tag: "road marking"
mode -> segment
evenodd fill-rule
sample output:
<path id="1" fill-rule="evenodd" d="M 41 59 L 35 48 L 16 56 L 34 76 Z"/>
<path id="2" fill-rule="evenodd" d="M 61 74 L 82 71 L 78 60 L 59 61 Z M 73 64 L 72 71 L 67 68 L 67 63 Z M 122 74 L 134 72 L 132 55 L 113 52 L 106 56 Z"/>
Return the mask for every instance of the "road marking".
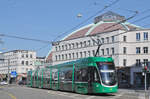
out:
<path id="1" fill-rule="evenodd" d="M 71 95 L 67 93 L 55 91 L 47 91 L 49 94 L 54 95 L 58 95 L 67 97 L 75 99 L 81 99 L 76 97 L 76 96 L 80 96 L 80 94 L 73 94 Z"/>
<path id="2" fill-rule="evenodd" d="M 9 93 L 7 93 L 12 99 L 16 99 L 16 98 L 13 94 Z"/>
<path id="3" fill-rule="evenodd" d="M 97 96 L 90 96 L 85 99 L 91 99 Z"/>
<path id="4" fill-rule="evenodd" d="M 4 88 L 4 86 L 0 86 L 0 88 Z"/>
<path id="5" fill-rule="evenodd" d="M 12 94 L 8 92 L 4 91 L 0 91 L 1 92 L 8 95 L 9 96 L 13 99 L 16 99 L 16 97 Z"/>

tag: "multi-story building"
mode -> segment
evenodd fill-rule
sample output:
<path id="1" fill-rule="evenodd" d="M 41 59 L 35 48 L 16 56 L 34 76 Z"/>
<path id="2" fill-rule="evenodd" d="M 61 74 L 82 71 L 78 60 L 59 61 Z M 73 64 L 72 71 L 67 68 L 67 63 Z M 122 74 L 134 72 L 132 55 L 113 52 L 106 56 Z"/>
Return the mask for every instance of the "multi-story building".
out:
<path id="1" fill-rule="evenodd" d="M 8 70 L 11 76 L 11 72 L 16 72 L 17 74 L 17 79 L 22 79 L 22 77 L 26 77 L 27 72 L 34 69 L 34 63 L 36 60 L 36 53 L 35 51 L 23 50 L 11 50 L 13 51 L 3 52 L 5 53 L 0 53 L 1 58 L 2 58 L 0 62 L 0 74 L 2 75 L 6 75 L 4 76 L 2 77 L 7 77 L 5 76 L 8 74 Z"/>
<path id="2" fill-rule="evenodd" d="M 35 69 L 38 68 L 45 68 L 45 57 L 36 57 L 35 65 Z"/>
<path id="3" fill-rule="evenodd" d="M 97 48 L 98 47 L 96 42 L 100 42 L 102 44 L 100 48 L 97 56 L 108 57 L 113 57 L 115 64 L 115 65 L 118 70 L 119 79 L 119 83 L 123 83 L 133 85 L 142 85 L 143 83 L 142 68 L 141 63 L 147 63 L 150 59 L 150 29 L 145 29 L 125 21 L 125 17 L 124 17 L 112 12 L 108 12 L 104 14 L 95 18 L 94 23 L 90 24 L 79 29 L 73 32 L 65 37 L 61 40 L 57 42 L 53 42 L 52 48 L 48 55 L 47 56 L 47 62 L 51 62 L 52 65 L 58 64 L 86 57 L 91 57 L 95 55 Z"/>

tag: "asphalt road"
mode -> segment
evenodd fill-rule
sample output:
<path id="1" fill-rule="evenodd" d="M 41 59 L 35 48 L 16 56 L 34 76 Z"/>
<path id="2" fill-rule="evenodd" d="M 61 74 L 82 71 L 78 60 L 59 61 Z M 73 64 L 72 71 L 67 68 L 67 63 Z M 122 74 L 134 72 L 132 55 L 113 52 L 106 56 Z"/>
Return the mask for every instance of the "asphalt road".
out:
<path id="1" fill-rule="evenodd" d="M 139 92 L 132 90 L 119 90 L 118 93 L 112 94 L 100 94 L 88 95 L 84 95 L 70 92 L 66 92 L 50 90 L 45 89 L 31 88 L 24 86 L 20 86 L 13 85 L 9 86 L 0 86 L 0 99 L 145 99 L 145 94 L 143 92 L 137 91 Z"/>

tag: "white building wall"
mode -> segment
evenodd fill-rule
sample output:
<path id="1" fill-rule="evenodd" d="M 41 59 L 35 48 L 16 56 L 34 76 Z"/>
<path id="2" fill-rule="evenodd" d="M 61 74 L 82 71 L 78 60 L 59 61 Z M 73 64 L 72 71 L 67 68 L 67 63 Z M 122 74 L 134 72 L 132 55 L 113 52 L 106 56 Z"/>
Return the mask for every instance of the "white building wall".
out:
<path id="1" fill-rule="evenodd" d="M 27 71 L 35 69 L 34 68 L 34 62 L 36 59 L 36 52 L 32 51 L 22 50 L 16 50 L 7 52 L 3 53 L 0 53 L 4 55 L 4 60 L 5 58 L 4 63 L 2 60 L 0 63 L 0 74 L 7 74 L 8 72 L 8 64 L 9 66 L 9 71 L 11 74 L 11 71 L 16 71 L 18 73 L 27 73 Z M 22 61 L 24 61 L 24 64 L 22 64 Z M 25 63 L 28 61 L 28 64 Z M 22 56 L 23 54 L 24 56 L 24 57 Z M 28 57 L 25 56 L 27 55 Z M 9 59 L 9 64 L 8 62 Z"/>
<path id="2" fill-rule="evenodd" d="M 125 58 L 126 60 L 126 66 L 132 66 L 136 64 L 136 59 L 141 59 L 141 62 L 143 62 L 143 59 L 150 59 L 150 46 L 149 42 L 150 38 L 150 30 L 142 30 L 126 32 L 122 30 L 117 30 L 119 31 L 116 31 L 104 33 L 97 34 L 97 35 L 94 39 L 97 40 L 97 37 L 98 35 L 99 37 L 98 39 L 100 39 L 104 38 L 104 44 L 101 46 L 100 51 L 100 56 L 107 57 L 111 56 L 114 58 L 116 67 L 125 67 L 123 61 Z M 65 41 L 60 41 L 58 45 L 57 44 L 57 48 L 58 50 L 60 45 L 61 49 L 60 51 L 56 51 L 56 46 L 53 46 L 53 55 L 52 57 L 53 61 L 53 65 L 74 60 L 81 58 L 80 53 L 81 52 L 84 54 L 81 56 L 85 57 L 84 53 L 86 50 L 86 57 L 88 57 L 88 51 L 90 51 L 91 55 L 92 56 L 93 56 L 93 52 L 92 52 L 94 49 L 96 53 L 97 45 L 93 45 L 93 42 L 91 38 L 89 37 L 81 37 L 83 38 L 79 38 Z M 66 54 L 67 54 L 69 58 L 69 54 L 71 53 L 71 58 L 67 59 L 66 61 L 65 57 L 63 60 L 61 59 L 56 61 L 56 55 L 59 59 L 59 55 Z M 140 47 L 141 48 L 141 52 L 140 54 L 136 54 L 136 47 Z M 148 40 L 144 40 L 144 32 L 148 32 Z M 143 51 L 143 47 L 148 47 L 148 53 L 144 54 Z M 136 38 L 136 33 L 140 33 L 140 41 L 137 41 Z M 84 43 L 85 40 L 87 45 L 86 47 L 82 47 L 81 48 L 80 42 Z M 71 44 L 74 43 L 74 48 L 69 49 L 69 44 Z M 126 54 L 124 53 L 123 52 L 123 47 L 126 47 Z M 107 55 L 106 50 L 108 47 L 109 49 L 109 55 Z M 114 55 L 112 55 L 111 48 L 114 48 Z M 89 39 L 91 41 L 91 45 L 89 47 L 88 43 Z M 105 52 L 103 56 L 102 53 L 101 49 L 104 49 Z M 111 37 L 114 36 L 114 42 L 112 42 Z M 126 36 L 126 41 L 123 41 L 123 37 Z M 77 59 L 76 54 L 78 51 L 79 56 Z M 75 57 L 73 59 L 72 53 L 75 53 Z M 79 47 L 77 49 L 76 44 L 77 42 L 79 45 Z M 68 49 L 66 51 L 65 46 L 66 44 L 68 47 Z M 107 37 L 109 37 L 109 42 L 107 42 Z M 64 45 L 64 50 L 62 50 L 62 45 Z M 84 44 L 82 45 L 84 46 Z M 60 57 L 62 58 L 62 56 Z M 72 45 L 71 46 L 72 48 Z"/>

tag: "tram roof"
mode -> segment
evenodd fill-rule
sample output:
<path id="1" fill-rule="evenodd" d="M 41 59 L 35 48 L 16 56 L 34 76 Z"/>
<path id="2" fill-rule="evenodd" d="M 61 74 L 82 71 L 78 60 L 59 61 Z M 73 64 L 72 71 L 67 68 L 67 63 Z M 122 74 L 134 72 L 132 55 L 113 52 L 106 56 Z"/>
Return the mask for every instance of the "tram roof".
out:
<path id="1" fill-rule="evenodd" d="M 52 66 L 48 66 L 48 68 L 55 68 L 56 67 L 57 68 L 58 67 L 71 65 L 76 64 L 85 64 L 83 65 L 87 64 L 99 62 L 111 62 L 114 60 L 110 57 L 89 57 L 85 58 L 82 58 L 77 60 L 64 63 Z"/>

